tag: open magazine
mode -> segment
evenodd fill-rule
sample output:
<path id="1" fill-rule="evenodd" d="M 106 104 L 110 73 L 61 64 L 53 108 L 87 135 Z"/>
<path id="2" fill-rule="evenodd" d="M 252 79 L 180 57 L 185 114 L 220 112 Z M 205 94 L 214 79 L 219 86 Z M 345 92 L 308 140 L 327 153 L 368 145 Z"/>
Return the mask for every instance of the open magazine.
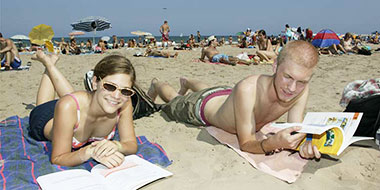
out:
<path id="1" fill-rule="evenodd" d="M 36 179 L 42 190 L 109 190 L 113 189 L 128 190 L 137 189 L 153 181 L 169 176 L 173 175 L 172 173 L 157 166 L 135 155 L 130 155 L 125 157 L 123 164 L 117 167 L 110 169 L 101 164 L 99 164 L 92 168 L 91 172 L 83 169 L 75 169 L 62 171 L 41 176 Z"/>
<path id="2" fill-rule="evenodd" d="M 351 112 L 308 112 L 305 117 L 302 123 L 275 123 L 270 126 L 281 128 L 286 128 L 296 126 L 300 126 L 303 128 L 297 132 L 312 134 L 312 139 L 306 138 L 299 144 L 301 145 L 307 140 L 312 140 L 312 144 L 317 146 L 319 151 L 324 154 L 339 155 L 346 148 L 351 144 L 358 141 L 363 140 L 374 139 L 371 137 L 359 137 L 353 136 L 359 124 L 362 117 L 363 113 Z M 300 148 L 298 146 L 297 150 Z"/>

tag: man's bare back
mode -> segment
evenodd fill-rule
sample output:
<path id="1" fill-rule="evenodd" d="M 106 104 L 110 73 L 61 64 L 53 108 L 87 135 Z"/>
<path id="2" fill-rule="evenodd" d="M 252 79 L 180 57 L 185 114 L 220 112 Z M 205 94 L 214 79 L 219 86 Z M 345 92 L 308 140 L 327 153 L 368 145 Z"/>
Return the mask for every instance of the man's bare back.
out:
<path id="1" fill-rule="evenodd" d="M 207 47 L 207 48 L 202 50 L 201 61 L 204 61 L 205 56 L 206 57 L 211 61 L 214 55 L 220 54 L 219 53 L 219 52 L 215 47 L 209 46 L 211 47 Z"/>

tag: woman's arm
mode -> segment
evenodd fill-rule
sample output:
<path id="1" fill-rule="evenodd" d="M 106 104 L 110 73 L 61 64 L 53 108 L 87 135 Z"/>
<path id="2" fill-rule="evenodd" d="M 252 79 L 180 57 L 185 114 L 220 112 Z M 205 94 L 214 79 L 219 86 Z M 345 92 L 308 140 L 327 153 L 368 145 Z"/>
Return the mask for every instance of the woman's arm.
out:
<path id="1" fill-rule="evenodd" d="M 91 147 L 85 147 L 71 153 L 72 145 L 72 140 L 74 132 L 74 127 L 77 122 L 77 112 L 76 105 L 72 98 L 67 96 L 63 96 L 56 104 L 53 123 L 52 148 L 51 162 L 54 164 L 66 166 L 76 166 L 81 164 L 91 158 Z"/>
<path id="2" fill-rule="evenodd" d="M 120 139 L 120 143 L 118 151 L 124 154 L 124 155 L 135 154 L 137 151 L 137 144 L 136 137 L 134 129 L 133 120 L 133 108 L 131 98 L 125 104 L 125 105 L 122 109 L 120 115 L 120 119 L 118 124 L 118 128 Z"/>

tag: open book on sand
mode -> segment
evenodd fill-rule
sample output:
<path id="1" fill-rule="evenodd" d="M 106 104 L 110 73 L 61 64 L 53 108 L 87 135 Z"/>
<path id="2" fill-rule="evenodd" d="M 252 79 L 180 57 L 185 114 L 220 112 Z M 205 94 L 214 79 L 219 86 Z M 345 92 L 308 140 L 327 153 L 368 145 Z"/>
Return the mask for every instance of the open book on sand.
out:
<path id="1" fill-rule="evenodd" d="M 130 155 L 125 157 L 123 164 L 115 168 L 109 169 L 100 164 L 96 165 L 90 172 L 83 169 L 75 169 L 62 171 L 41 176 L 37 178 L 37 182 L 43 190 L 86 190 L 84 189 L 93 190 L 109 190 L 117 189 L 124 190 L 137 189 L 149 183 L 158 179 L 173 175 L 172 173 L 161 168 L 135 155 Z"/>
<path id="2" fill-rule="evenodd" d="M 361 140 L 374 139 L 371 137 L 359 137 L 353 136 L 359 124 L 362 117 L 363 113 L 339 112 L 308 112 L 305 117 L 303 123 L 274 123 L 271 125 L 272 127 L 285 128 L 296 126 L 300 126 L 303 128 L 297 132 L 312 134 L 312 144 L 317 146 L 319 151 L 325 154 L 338 155 L 343 152 L 343 150 L 353 143 Z M 301 144 L 307 140 L 311 140 L 311 137 L 306 137 Z"/>

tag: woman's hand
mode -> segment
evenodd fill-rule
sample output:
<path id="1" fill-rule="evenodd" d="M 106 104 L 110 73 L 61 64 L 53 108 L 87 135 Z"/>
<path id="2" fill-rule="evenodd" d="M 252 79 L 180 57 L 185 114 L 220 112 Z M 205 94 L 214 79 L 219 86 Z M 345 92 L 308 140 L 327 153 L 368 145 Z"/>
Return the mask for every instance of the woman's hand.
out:
<path id="1" fill-rule="evenodd" d="M 103 139 L 105 140 L 100 141 L 96 141 L 91 144 L 92 148 L 93 146 L 94 148 L 93 156 L 98 157 L 96 158 L 107 157 L 117 152 L 119 152 L 119 146 L 122 146 L 114 142 L 109 140 Z"/>
<path id="2" fill-rule="evenodd" d="M 95 155 L 92 156 L 92 158 L 109 168 L 113 168 L 118 166 L 122 164 L 124 160 L 124 156 L 123 154 L 119 152 L 116 152 L 108 156 L 105 156 L 99 157 Z"/>

